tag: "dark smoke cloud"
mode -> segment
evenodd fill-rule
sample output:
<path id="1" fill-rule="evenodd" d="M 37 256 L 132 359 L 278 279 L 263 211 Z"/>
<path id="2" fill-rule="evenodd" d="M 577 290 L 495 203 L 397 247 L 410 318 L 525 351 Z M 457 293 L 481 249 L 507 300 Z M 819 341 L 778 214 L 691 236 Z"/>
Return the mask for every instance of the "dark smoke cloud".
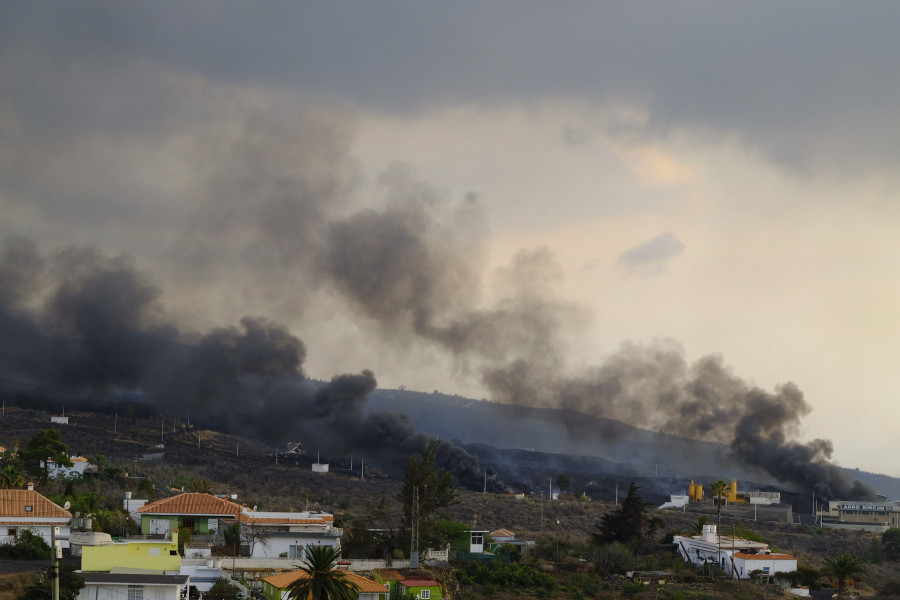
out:
<path id="1" fill-rule="evenodd" d="M 485 380 L 496 397 L 508 402 L 540 406 L 555 405 L 600 417 L 609 418 L 687 438 L 724 443 L 731 448 L 732 457 L 740 463 L 760 468 L 780 481 L 809 489 L 829 498 L 875 498 L 875 491 L 850 477 L 831 461 L 833 448 L 831 442 L 819 439 L 803 444 L 793 441 L 798 433 L 801 418 L 812 410 L 795 384 L 784 384 L 771 393 L 748 384 L 730 371 L 719 356 L 706 356 L 689 365 L 679 345 L 669 340 L 645 345 L 626 344 L 603 365 L 576 377 L 535 378 L 526 365 L 520 362 L 490 370 Z M 612 429 L 603 433 L 608 436 L 614 433 Z"/>
<path id="2" fill-rule="evenodd" d="M 19 238 L 6 241 L 0 255 L 0 338 L 8 351 L 0 356 L 0 376 L 34 382 L 61 391 L 91 390 L 98 393 L 115 389 L 142 390 L 159 403 L 161 410 L 191 410 L 195 420 L 214 422 L 230 430 L 277 442 L 298 438 L 331 452 L 361 453 L 384 463 L 383 468 L 398 476 L 409 457 L 426 448 L 429 437 L 414 428 L 406 416 L 382 411 L 366 415 L 367 396 L 378 385 L 372 371 L 338 376 L 322 386 L 306 380 L 302 368 L 307 353 L 304 343 L 281 325 L 260 317 L 243 317 L 239 327 L 217 328 L 203 335 L 182 331 L 166 318 L 160 299 L 160 291 L 125 257 L 107 257 L 95 248 L 61 248 L 44 259 L 30 241 Z M 452 471 L 461 485 L 481 488 L 483 473 L 476 457 L 445 441 L 440 448 L 439 465 Z M 506 486 L 494 475 L 490 481 L 492 491 L 506 491 Z"/>

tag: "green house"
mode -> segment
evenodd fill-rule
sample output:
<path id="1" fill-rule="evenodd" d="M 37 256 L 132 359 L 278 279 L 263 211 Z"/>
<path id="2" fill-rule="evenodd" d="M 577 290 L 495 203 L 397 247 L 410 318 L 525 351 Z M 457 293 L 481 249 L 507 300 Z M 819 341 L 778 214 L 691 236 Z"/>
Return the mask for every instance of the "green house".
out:
<path id="1" fill-rule="evenodd" d="M 411 594 L 420 600 L 442 600 L 442 587 L 440 583 L 426 576 L 407 576 L 397 584 L 397 589 L 401 597 Z"/>
<path id="2" fill-rule="evenodd" d="M 138 509 L 141 516 L 141 533 L 145 535 L 152 534 L 165 534 L 176 529 L 189 529 L 198 534 L 214 533 L 223 530 L 222 520 L 232 521 L 237 518 L 241 510 L 241 506 L 228 500 L 205 493 L 184 493 L 148 504 Z"/>

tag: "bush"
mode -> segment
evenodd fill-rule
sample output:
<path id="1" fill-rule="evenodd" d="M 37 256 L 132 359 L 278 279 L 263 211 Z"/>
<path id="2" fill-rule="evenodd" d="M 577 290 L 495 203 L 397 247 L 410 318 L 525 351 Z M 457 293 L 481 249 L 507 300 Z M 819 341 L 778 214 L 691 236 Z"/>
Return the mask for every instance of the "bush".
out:
<path id="1" fill-rule="evenodd" d="M 640 582 L 628 582 L 623 585 L 622 590 L 623 595 L 628 596 L 639 594 L 643 592 L 645 588 L 644 584 Z"/>
<path id="2" fill-rule="evenodd" d="M 594 560 L 598 570 L 603 573 L 609 574 L 618 573 L 633 569 L 636 562 L 636 558 L 630 549 L 624 544 L 617 542 L 598 546 L 594 553 Z"/>
<path id="3" fill-rule="evenodd" d="M 16 542 L 0 544 L 0 557 L 12 559 L 33 560 L 46 560 L 51 558 L 51 549 L 41 536 L 28 529 L 19 530 Z"/>
<path id="4" fill-rule="evenodd" d="M 590 596 L 596 596 L 600 591 L 602 587 L 602 582 L 598 576 L 590 576 L 583 573 L 575 573 L 570 580 L 570 585 L 576 588 L 576 592 L 581 592 L 585 595 Z"/>
<path id="5" fill-rule="evenodd" d="M 485 586 L 492 585 L 497 586 L 505 590 L 531 589 L 535 588 L 539 589 L 554 590 L 557 585 L 555 580 L 550 576 L 537 570 L 532 567 L 513 563 L 504 563 L 494 561 L 487 563 L 469 563 L 463 570 L 465 577 L 469 580 Z"/>

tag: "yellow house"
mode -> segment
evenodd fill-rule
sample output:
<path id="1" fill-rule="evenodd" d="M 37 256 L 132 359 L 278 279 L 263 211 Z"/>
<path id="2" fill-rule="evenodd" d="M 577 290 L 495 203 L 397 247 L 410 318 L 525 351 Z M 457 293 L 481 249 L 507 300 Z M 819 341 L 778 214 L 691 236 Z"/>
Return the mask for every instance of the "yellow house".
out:
<path id="1" fill-rule="evenodd" d="M 82 551 L 82 561 L 81 570 L 94 572 L 98 571 L 105 572 L 110 571 L 114 568 L 136 568 L 154 570 L 162 572 L 179 572 L 181 565 L 181 558 L 178 552 L 178 544 L 177 531 L 172 531 L 167 539 L 158 540 L 134 538 L 99 546 L 83 546 Z"/>

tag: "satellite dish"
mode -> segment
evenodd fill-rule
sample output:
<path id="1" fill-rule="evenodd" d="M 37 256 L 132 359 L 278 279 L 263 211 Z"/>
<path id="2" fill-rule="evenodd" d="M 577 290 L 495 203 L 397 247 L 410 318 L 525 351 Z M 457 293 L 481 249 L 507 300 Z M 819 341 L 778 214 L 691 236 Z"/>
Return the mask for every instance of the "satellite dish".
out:
<path id="1" fill-rule="evenodd" d="M 67 500 L 64 504 L 63 508 L 66 510 L 69 510 L 71 506 L 71 503 L 68 501 Z"/>

